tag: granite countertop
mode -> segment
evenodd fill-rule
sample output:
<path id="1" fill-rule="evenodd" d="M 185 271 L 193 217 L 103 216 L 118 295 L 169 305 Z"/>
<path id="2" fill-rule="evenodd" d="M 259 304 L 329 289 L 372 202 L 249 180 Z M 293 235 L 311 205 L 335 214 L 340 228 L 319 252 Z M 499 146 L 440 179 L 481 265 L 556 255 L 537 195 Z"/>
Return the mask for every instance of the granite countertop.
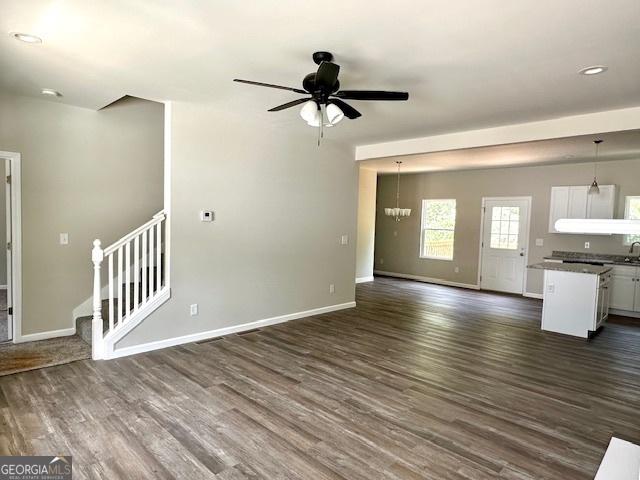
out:
<path id="1" fill-rule="evenodd" d="M 583 252 L 553 251 L 552 255 L 543 257 L 546 260 L 568 261 L 575 262 L 582 262 L 586 263 L 593 262 L 597 262 L 605 264 L 621 265 L 636 266 L 640 266 L 640 258 L 635 254 L 631 256 L 627 255 L 607 254 L 595 254 Z M 627 261 L 624 259 L 630 259 Z"/>
<path id="2" fill-rule="evenodd" d="M 600 275 L 608 272 L 612 270 L 612 266 L 603 266 L 580 263 L 558 263 L 543 262 L 530 265 L 526 268 L 534 269 L 562 271 L 587 274 Z"/>

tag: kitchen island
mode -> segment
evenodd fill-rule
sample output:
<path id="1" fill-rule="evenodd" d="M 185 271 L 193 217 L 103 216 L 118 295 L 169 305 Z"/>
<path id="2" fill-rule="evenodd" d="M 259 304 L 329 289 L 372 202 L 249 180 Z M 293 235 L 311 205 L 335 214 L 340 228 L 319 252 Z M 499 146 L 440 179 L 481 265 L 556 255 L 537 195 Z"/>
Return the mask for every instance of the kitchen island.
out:
<path id="1" fill-rule="evenodd" d="M 543 330 L 585 338 L 589 338 L 592 333 L 598 330 L 606 320 L 608 316 L 609 294 L 609 286 L 611 278 L 611 266 L 576 263 L 562 263 L 545 262 L 531 265 L 527 268 L 544 270 L 543 310 L 541 327 Z"/>

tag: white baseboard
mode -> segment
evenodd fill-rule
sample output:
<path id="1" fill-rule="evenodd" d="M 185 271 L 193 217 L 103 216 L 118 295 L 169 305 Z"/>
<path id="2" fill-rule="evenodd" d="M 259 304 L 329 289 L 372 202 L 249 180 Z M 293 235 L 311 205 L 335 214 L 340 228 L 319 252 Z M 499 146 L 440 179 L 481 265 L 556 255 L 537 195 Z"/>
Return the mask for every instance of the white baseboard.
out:
<path id="1" fill-rule="evenodd" d="M 355 283 L 358 284 L 358 283 L 362 283 L 374 281 L 374 277 L 372 276 L 368 276 L 364 277 L 358 277 L 355 279 Z"/>
<path id="2" fill-rule="evenodd" d="M 75 328 L 66 328 L 57 330 L 41 332 L 32 334 L 22 335 L 19 337 L 14 338 L 13 343 L 20 343 L 36 341 L 59 337 L 66 336 L 74 335 L 76 332 Z"/>
<path id="3" fill-rule="evenodd" d="M 543 299 L 543 294 L 537 293 L 528 292 L 524 292 L 523 295 L 525 297 L 537 299 Z"/>
<path id="4" fill-rule="evenodd" d="M 456 282 L 440 279 L 416 275 L 392 272 L 383 271 L 379 270 L 374 270 L 374 274 L 391 277 L 407 279 L 414 280 L 426 283 L 436 284 L 440 285 L 457 287 L 469 289 L 478 290 L 481 288 L 476 284 L 469 284 Z"/>
<path id="5" fill-rule="evenodd" d="M 635 318 L 640 318 L 640 312 L 631 311 L 623 310 L 612 308 L 610 308 L 608 313 L 621 316 L 625 316 Z"/>
<path id="6" fill-rule="evenodd" d="M 311 316 L 356 307 L 355 301 L 354 301 L 341 304 L 327 306 L 305 311 L 264 319 L 239 325 L 212 330 L 147 343 L 118 349 L 116 349 L 108 358 L 117 358 L 150 351 L 193 342 L 200 341 L 254 329 L 286 322 Z"/>

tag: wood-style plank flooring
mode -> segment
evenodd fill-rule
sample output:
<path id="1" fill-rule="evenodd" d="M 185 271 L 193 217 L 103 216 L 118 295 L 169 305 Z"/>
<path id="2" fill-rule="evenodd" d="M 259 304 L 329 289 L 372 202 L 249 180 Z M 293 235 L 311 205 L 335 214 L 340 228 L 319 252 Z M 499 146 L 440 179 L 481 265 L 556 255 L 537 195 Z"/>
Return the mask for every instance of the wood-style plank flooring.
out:
<path id="1" fill-rule="evenodd" d="M 107 362 L 84 361 L 0 378 L 0 454 L 72 454 L 75 478 L 271 480 L 276 479 L 332 480 L 413 479 L 592 479 L 612 434 L 640 444 L 640 327 L 635 322 L 611 323 L 590 342 L 539 331 L 541 301 L 384 278 L 357 287 L 357 308 L 296 321 L 214 341 L 186 345 Z"/>

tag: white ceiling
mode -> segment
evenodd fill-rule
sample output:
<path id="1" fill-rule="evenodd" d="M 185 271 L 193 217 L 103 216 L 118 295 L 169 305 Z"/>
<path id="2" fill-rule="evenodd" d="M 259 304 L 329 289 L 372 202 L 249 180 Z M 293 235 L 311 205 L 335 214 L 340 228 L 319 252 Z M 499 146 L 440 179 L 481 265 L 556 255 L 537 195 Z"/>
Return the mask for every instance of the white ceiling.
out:
<path id="1" fill-rule="evenodd" d="M 283 137 L 292 129 L 310 129 L 299 119 L 297 109 L 267 114 L 266 109 L 298 97 L 295 93 L 236 84 L 230 81 L 236 77 L 299 87 L 303 76 L 315 69 L 310 56 L 314 50 L 331 50 L 342 67 L 340 78 L 343 88 L 409 90 L 410 102 L 351 102 L 365 115 L 359 120 L 345 122 L 328 132 L 328 139 L 360 144 L 557 117 L 566 115 L 640 105 L 640 0 L 395 0 L 301 2 L 297 0 L 244 1 L 161 0 L 92 2 L 84 0 L 2 0 L 0 23 L 0 90 L 38 96 L 41 86 L 60 90 L 65 97 L 52 100 L 97 109 L 126 94 L 158 100 L 210 101 L 283 126 Z M 43 45 L 27 45 L 10 38 L 9 31 L 29 32 L 44 37 Z M 593 77 L 578 76 L 577 69 L 594 64 L 608 64 L 609 72 Z"/>
<path id="2" fill-rule="evenodd" d="M 401 169 L 402 173 L 421 172 L 429 172 L 534 165 L 588 162 L 593 162 L 595 157 L 594 139 L 602 139 L 598 157 L 599 161 L 640 159 L 640 130 L 627 131 L 521 143 L 412 155 L 383 158 L 359 162 L 362 167 L 383 173 L 397 173 L 397 161 L 402 161 Z"/>

